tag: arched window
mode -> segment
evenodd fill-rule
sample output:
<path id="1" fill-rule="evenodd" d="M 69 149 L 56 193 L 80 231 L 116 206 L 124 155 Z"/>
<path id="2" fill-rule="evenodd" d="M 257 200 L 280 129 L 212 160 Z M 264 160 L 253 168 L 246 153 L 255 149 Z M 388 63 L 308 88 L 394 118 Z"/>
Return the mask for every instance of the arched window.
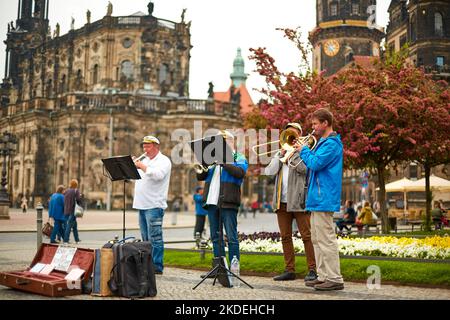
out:
<path id="1" fill-rule="evenodd" d="M 93 84 L 97 84 L 98 82 L 98 77 L 99 67 L 97 63 L 94 67 L 93 72 Z"/>
<path id="2" fill-rule="evenodd" d="M 46 91 L 46 96 L 47 98 L 51 98 L 53 94 L 52 89 L 52 81 L 50 78 L 47 82 Z"/>
<path id="3" fill-rule="evenodd" d="M 323 7 L 322 0 L 319 0 L 317 3 L 317 10 L 318 18 L 319 22 L 321 22 L 323 18 Z"/>
<path id="4" fill-rule="evenodd" d="M 161 83 L 164 81 L 165 81 L 167 85 L 168 81 L 168 65 L 166 64 L 161 64 L 159 68 L 158 82 Z"/>
<path id="5" fill-rule="evenodd" d="M 434 16 L 434 24 L 435 34 L 436 36 L 440 36 L 442 37 L 444 32 L 443 31 L 443 17 L 441 13 L 437 12 L 436 12 Z"/>
<path id="6" fill-rule="evenodd" d="M 329 15 L 332 16 L 337 16 L 338 14 L 338 6 L 337 2 L 333 2 L 331 3 L 330 4 L 330 8 Z"/>
<path id="7" fill-rule="evenodd" d="M 133 78 L 133 66 L 132 62 L 128 60 L 124 60 L 121 65 L 121 76 L 125 76 L 128 80 L 129 79 Z"/>
<path id="8" fill-rule="evenodd" d="M 59 89 L 60 93 L 64 93 L 66 90 L 66 76 L 64 73 L 61 78 L 60 86 Z"/>
<path id="9" fill-rule="evenodd" d="M 351 5 L 351 11 L 352 15 L 359 15 L 360 13 L 360 9 L 359 2 L 353 1 Z"/>
<path id="10" fill-rule="evenodd" d="M 81 69 L 78 69 L 77 72 L 75 80 L 75 90 L 82 90 L 82 80 L 83 82 L 82 76 L 83 78 Z"/>
<path id="11" fill-rule="evenodd" d="M 416 16 L 414 15 L 411 16 L 410 25 L 410 29 L 411 41 L 413 41 L 413 42 L 417 40 L 416 25 Z"/>

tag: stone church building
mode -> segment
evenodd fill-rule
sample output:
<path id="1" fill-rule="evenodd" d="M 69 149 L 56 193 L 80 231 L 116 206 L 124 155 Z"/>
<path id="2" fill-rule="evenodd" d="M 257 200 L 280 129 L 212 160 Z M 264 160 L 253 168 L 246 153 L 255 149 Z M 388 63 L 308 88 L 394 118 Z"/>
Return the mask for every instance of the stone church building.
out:
<path id="1" fill-rule="evenodd" d="M 214 100 L 194 100 L 189 98 L 189 69 L 191 44 L 190 35 L 190 22 L 184 21 L 184 10 L 180 23 L 153 17 L 153 2 L 149 3 L 146 13 L 138 12 L 130 16 L 114 16 L 112 4 L 107 7 L 106 14 L 101 20 L 91 22 L 90 11 L 86 12 L 86 22 L 80 30 L 73 27 L 67 34 L 60 34 L 58 24 L 52 34 L 49 29 L 48 10 L 49 0 L 19 0 L 18 19 L 8 26 L 6 67 L 1 92 L 0 133 L 11 132 L 18 138 L 17 152 L 8 162 L 8 188 L 14 206 L 25 194 L 34 206 L 40 201 L 45 205 L 49 196 L 59 184 L 67 185 L 70 179 L 77 179 L 89 206 L 94 206 L 99 199 L 107 207 L 122 208 L 123 184 L 119 182 L 110 183 L 103 171 L 102 158 L 120 155 L 142 155 L 140 141 L 144 135 L 156 135 L 161 141 L 161 151 L 170 157 L 179 141 L 173 141 L 172 134 L 176 129 L 183 128 L 194 137 L 194 121 L 198 121 L 204 133 L 209 128 L 223 129 L 242 127 L 239 103 Z M 193 191 L 198 183 L 191 165 L 173 163 L 168 206 L 178 197 L 190 205 Z M 132 203 L 133 185 L 127 184 L 127 207 Z"/>

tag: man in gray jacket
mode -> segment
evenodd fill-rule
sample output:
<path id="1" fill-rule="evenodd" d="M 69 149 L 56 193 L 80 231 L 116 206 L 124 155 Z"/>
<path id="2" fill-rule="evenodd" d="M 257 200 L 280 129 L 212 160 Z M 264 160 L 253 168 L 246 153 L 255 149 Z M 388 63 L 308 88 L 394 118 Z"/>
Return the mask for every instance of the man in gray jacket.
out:
<path id="1" fill-rule="evenodd" d="M 271 176 L 276 176 L 273 200 L 273 208 L 277 215 L 278 224 L 280 229 L 284 257 L 286 268 L 285 272 L 275 277 L 275 281 L 295 280 L 295 255 L 292 237 L 292 226 L 294 219 L 297 223 L 305 249 L 305 251 L 309 272 L 305 277 L 305 281 L 314 281 L 317 277 L 314 251 L 311 239 L 310 213 L 305 211 L 306 187 L 305 189 L 306 166 L 302 163 L 293 168 L 300 161 L 299 154 L 296 152 L 291 159 L 292 165 L 290 166 L 280 160 L 285 154 L 287 150 L 283 150 L 273 157 L 270 163 L 265 169 L 265 174 Z M 290 123 L 284 128 L 286 129 L 290 127 L 296 130 L 301 136 L 301 126 L 297 123 Z"/>

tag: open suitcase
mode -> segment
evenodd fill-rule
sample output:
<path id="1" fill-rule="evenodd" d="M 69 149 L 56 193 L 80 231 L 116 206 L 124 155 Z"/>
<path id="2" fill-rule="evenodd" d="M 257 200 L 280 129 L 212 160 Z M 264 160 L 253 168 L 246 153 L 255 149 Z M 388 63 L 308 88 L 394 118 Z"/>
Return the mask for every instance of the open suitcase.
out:
<path id="1" fill-rule="evenodd" d="M 51 263 L 59 246 L 45 243 L 41 246 L 28 269 L 22 270 L 4 272 L 0 272 L 0 284 L 9 287 L 20 290 L 34 293 L 52 297 L 57 297 L 81 294 L 83 285 L 75 285 L 69 281 L 65 280 L 67 272 L 55 270 L 51 271 L 51 273 L 47 275 L 31 272 L 30 269 L 38 263 L 49 264 Z M 77 249 L 69 266 L 77 266 L 85 271 L 80 281 L 84 284 L 88 284 L 92 273 L 94 258 L 94 250 L 82 248 Z"/>

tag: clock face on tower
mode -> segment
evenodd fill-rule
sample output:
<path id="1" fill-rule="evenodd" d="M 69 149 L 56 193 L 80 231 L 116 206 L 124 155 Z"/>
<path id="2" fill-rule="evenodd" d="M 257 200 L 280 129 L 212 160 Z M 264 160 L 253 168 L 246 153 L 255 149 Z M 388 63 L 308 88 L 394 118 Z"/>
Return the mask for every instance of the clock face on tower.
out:
<path id="1" fill-rule="evenodd" d="M 331 40 L 327 40 L 324 44 L 324 51 L 326 55 L 330 56 L 334 56 L 339 52 L 340 46 L 338 41 L 333 39 L 329 39 Z"/>

